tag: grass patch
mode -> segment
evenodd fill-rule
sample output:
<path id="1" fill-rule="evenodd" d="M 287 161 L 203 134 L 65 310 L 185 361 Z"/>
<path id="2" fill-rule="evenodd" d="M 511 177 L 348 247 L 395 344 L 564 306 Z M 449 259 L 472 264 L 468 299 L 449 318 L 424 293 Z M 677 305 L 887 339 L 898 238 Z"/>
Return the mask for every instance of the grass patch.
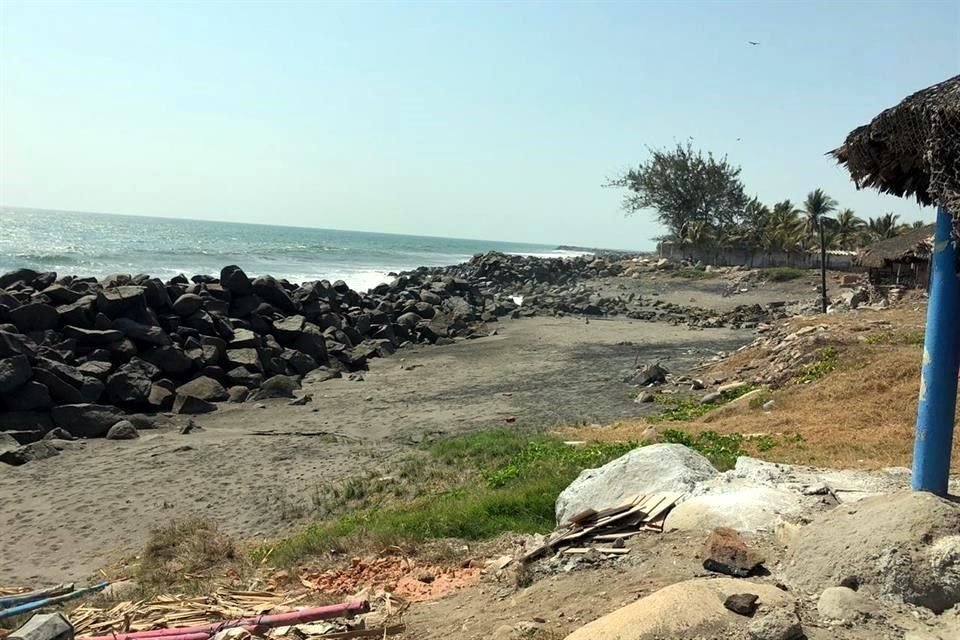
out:
<path id="1" fill-rule="evenodd" d="M 896 345 L 923 346 L 925 338 L 923 331 L 917 330 L 911 330 L 903 332 L 882 332 L 869 335 L 864 338 L 864 343 L 870 345 Z"/>
<path id="2" fill-rule="evenodd" d="M 447 482 L 430 493 L 409 501 L 386 503 L 319 523 L 274 545 L 255 549 L 254 560 L 289 565 L 309 556 L 346 551 L 356 545 L 381 546 L 415 544 L 435 539 L 452 538 L 483 541 L 508 531 L 523 533 L 546 532 L 554 529 L 555 499 L 583 469 L 602 465 L 636 447 L 635 443 L 596 443 L 583 446 L 571 446 L 554 437 L 499 430 L 483 432 L 437 441 L 426 447 L 427 458 L 418 462 L 419 468 L 434 469 L 434 477 L 443 476 Z"/>
<path id="3" fill-rule="evenodd" d="M 718 469 L 722 471 L 733 468 L 738 457 L 745 455 L 742 445 L 745 438 L 739 434 L 721 434 L 711 431 L 706 431 L 695 434 L 691 434 L 677 429 L 668 429 L 660 436 L 663 442 L 681 444 L 697 451 L 703 455 Z"/>
<path id="4" fill-rule="evenodd" d="M 182 520 L 175 520 L 164 526 L 153 529 L 141 557 L 137 578 L 140 584 L 149 589 L 161 589 L 169 585 L 181 586 L 192 581 L 201 582 L 209 579 L 214 569 L 235 563 L 239 560 L 235 542 L 212 522 L 201 518 L 191 518 Z"/>
<path id="5" fill-rule="evenodd" d="M 735 389 L 723 392 L 714 403 L 704 404 L 698 397 L 684 396 L 673 396 L 661 395 L 656 398 L 656 402 L 665 406 L 664 410 L 653 416 L 648 417 L 646 421 L 654 423 L 668 421 L 689 421 L 703 416 L 722 405 L 732 401 L 757 388 L 748 384 Z"/>
<path id="6" fill-rule="evenodd" d="M 699 280 L 715 278 L 719 275 L 715 272 L 709 272 L 704 269 L 699 269 L 695 267 L 680 267 L 672 272 L 674 276 L 690 280 Z"/>
<path id="7" fill-rule="evenodd" d="M 764 272 L 768 281 L 775 282 L 785 282 L 803 278 L 807 273 L 807 271 L 791 267 L 778 267 L 768 269 Z"/>
<path id="8" fill-rule="evenodd" d="M 819 380 L 829 373 L 835 370 L 838 365 L 838 352 L 836 348 L 832 347 L 825 347 L 818 355 L 816 360 L 804 366 L 793 381 L 798 384 L 807 384 Z"/>

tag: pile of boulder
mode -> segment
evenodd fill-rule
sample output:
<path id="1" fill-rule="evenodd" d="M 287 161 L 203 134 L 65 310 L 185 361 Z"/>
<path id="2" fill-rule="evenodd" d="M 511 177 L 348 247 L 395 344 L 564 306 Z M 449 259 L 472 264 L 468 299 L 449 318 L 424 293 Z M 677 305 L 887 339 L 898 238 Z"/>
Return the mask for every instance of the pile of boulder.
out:
<path id="1" fill-rule="evenodd" d="M 114 275 L 102 279 L 65 277 L 23 269 L 0 276 L 0 430 L 22 445 L 33 443 L 55 429 L 59 435 L 88 438 L 105 436 L 129 412 L 199 413 L 213 410 L 216 402 L 291 395 L 301 377 L 315 372 L 328 378 L 367 368 L 368 359 L 385 356 L 410 343 L 450 343 L 454 338 L 488 335 L 487 323 L 516 310 L 513 302 L 498 303 L 480 294 L 473 284 L 455 276 L 407 274 L 361 295 L 342 282 L 319 281 L 297 285 L 265 275 L 252 280 L 238 266 L 227 266 L 218 277 L 199 275 L 189 279 L 181 275 L 166 282 L 146 275 Z"/>
<path id="2" fill-rule="evenodd" d="M 620 254 L 608 254 L 560 258 L 509 255 L 492 252 L 474 256 L 469 262 L 448 267 L 420 269 L 409 274 L 453 276 L 474 283 L 483 296 L 522 302 L 522 307 L 515 312 L 519 316 L 552 315 L 619 316 L 647 321 L 664 322 L 696 328 L 752 328 L 790 316 L 785 302 L 774 302 L 767 305 L 741 305 L 723 313 L 696 307 L 687 307 L 632 293 L 621 295 L 602 295 L 590 282 L 603 278 L 638 276 L 638 264 L 651 265 L 645 272 L 657 269 L 658 261 L 636 258 L 626 258 Z"/>

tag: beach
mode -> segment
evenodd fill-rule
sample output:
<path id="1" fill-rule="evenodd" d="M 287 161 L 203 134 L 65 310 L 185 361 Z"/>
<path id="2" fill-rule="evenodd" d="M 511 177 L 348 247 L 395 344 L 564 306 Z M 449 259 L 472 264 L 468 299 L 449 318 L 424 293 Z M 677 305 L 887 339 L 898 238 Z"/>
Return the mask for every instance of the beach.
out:
<path id="1" fill-rule="evenodd" d="M 443 345 L 410 345 L 390 357 L 372 359 L 361 376 L 348 376 L 311 384 L 306 377 L 301 394 L 311 394 L 312 402 L 294 407 L 284 398 L 217 406 L 217 411 L 194 416 L 157 413 L 138 439 L 126 441 L 94 439 L 63 442 L 61 455 L 16 467 L 0 464 L 0 494 L 8 508 L 0 532 L 7 545 L 0 573 L 14 582 L 31 583 L 77 579 L 139 551 L 151 529 L 172 519 L 198 515 L 215 520 L 226 532 L 251 543 L 301 528 L 312 521 L 311 498 L 318 488 L 364 472 L 389 476 L 396 463 L 416 454 L 421 443 L 450 434 L 483 429 L 537 430 L 567 425 L 606 424 L 647 414 L 653 407 L 635 403 L 636 387 L 627 380 L 639 365 L 658 362 L 678 375 L 750 341 L 756 330 L 723 328 L 692 330 L 686 325 L 615 317 L 535 316 L 494 322 L 492 335 Z M 809 285 L 786 282 L 727 297 L 723 280 L 696 281 L 656 276 L 648 278 L 602 278 L 588 283 L 593 291 L 660 298 L 726 311 L 737 305 L 802 297 Z M 188 421 L 201 428 L 181 433 Z"/>

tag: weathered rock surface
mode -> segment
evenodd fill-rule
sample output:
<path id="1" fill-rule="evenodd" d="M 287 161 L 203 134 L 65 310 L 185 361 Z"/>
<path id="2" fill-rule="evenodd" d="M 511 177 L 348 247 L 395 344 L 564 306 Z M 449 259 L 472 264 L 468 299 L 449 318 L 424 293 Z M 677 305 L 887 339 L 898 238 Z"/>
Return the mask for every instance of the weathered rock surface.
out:
<path id="1" fill-rule="evenodd" d="M 300 389 L 300 384 L 295 377 L 283 375 L 277 375 L 270 378 L 263 383 L 260 388 L 250 396 L 250 400 L 256 401 L 271 398 L 293 398 L 295 391 Z"/>
<path id="2" fill-rule="evenodd" d="M 670 585 L 594 621 L 567 636 L 566 640 L 699 640 L 705 638 L 742 637 L 754 623 L 751 619 L 727 609 L 723 604 L 729 597 L 746 592 L 757 595 L 759 605 L 757 616 L 778 611 L 791 611 L 795 605 L 791 595 L 770 585 L 726 578 L 712 580 L 696 579 Z"/>
<path id="3" fill-rule="evenodd" d="M 139 437 L 139 433 L 133 423 L 128 420 L 121 420 L 112 426 L 107 433 L 105 437 L 112 440 L 122 440 L 135 439 Z"/>
<path id="4" fill-rule="evenodd" d="M 619 505 L 638 494 L 667 491 L 686 492 L 691 491 L 697 483 L 709 479 L 719 473 L 704 456 L 682 445 L 676 444 L 656 444 L 638 448 L 597 469 L 584 470 L 558 497 L 556 505 L 556 515 L 558 523 L 563 523 L 574 514 L 589 508 L 598 510 Z"/>
<path id="5" fill-rule="evenodd" d="M 216 402 L 228 400 L 228 393 L 221 383 L 214 379 L 206 376 L 201 376 L 177 388 L 176 393 L 180 395 L 189 396 L 210 402 Z"/>
<path id="6" fill-rule="evenodd" d="M 764 561 L 763 557 L 753 551 L 736 530 L 719 527 L 711 532 L 706 541 L 703 553 L 703 567 L 707 570 L 737 577 L 745 577 L 749 575 Z"/>
<path id="7" fill-rule="evenodd" d="M 924 492 L 903 492 L 869 498 L 828 511 L 800 529 L 794 547 L 790 549 L 785 560 L 784 576 L 789 586 L 815 594 L 838 584 L 847 576 L 858 576 L 861 591 L 926 607 L 938 613 L 960 602 L 960 505 Z"/>
<path id="8" fill-rule="evenodd" d="M 191 396 L 177 393 L 172 406 L 173 413 L 180 414 L 198 414 L 211 412 L 216 410 L 216 405 L 211 402 Z"/>
<path id="9" fill-rule="evenodd" d="M 32 374 L 32 368 L 28 358 L 23 355 L 16 355 L 11 357 L 0 359 L 0 394 L 12 392 L 29 380 Z"/>

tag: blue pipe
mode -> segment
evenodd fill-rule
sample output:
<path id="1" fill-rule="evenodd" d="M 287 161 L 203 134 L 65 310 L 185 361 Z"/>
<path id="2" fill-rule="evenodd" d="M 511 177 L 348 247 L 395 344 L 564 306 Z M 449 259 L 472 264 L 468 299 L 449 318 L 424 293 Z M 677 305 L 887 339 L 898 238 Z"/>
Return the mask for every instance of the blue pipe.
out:
<path id="1" fill-rule="evenodd" d="M 109 582 L 102 582 L 97 584 L 77 590 L 67 594 L 29 602 L 6 609 L 0 610 L 0 619 L 11 617 L 70 600 L 84 595 L 102 590 L 110 584 Z"/>
<path id="2" fill-rule="evenodd" d="M 73 582 L 68 584 L 62 584 L 52 587 L 26 593 L 22 593 L 5 596 L 0 596 L 0 609 L 8 608 L 17 605 L 54 596 L 62 595 L 74 591 L 74 586 Z"/>
<path id="3" fill-rule="evenodd" d="M 947 495 L 956 404 L 958 369 L 960 362 L 960 285 L 956 270 L 957 249 L 952 238 L 953 220 L 945 206 L 938 207 L 931 267 L 932 271 L 927 314 L 913 463 L 912 486 L 915 491 L 924 491 L 943 496 Z"/>

